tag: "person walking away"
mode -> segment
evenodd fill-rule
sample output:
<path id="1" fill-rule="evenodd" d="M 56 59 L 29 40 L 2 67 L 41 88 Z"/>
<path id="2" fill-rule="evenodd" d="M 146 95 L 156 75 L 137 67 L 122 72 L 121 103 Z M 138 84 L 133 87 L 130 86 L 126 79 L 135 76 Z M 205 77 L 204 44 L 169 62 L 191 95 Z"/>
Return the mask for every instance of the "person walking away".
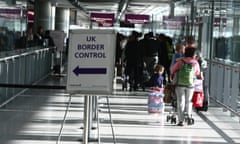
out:
<path id="1" fill-rule="evenodd" d="M 194 78 L 197 77 L 201 79 L 202 79 L 202 76 L 200 71 L 200 67 L 198 62 L 195 58 L 195 56 L 196 48 L 186 48 L 185 51 L 185 55 L 183 59 L 176 62 L 171 68 L 171 74 L 177 74 L 177 79 L 175 87 L 175 90 L 177 99 L 177 103 L 178 121 L 179 121 L 178 126 L 184 126 L 185 113 L 184 113 L 186 109 L 188 119 L 192 114 L 192 98 L 194 91 Z"/>
<path id="2" fill-rule="evenodd" d="M 169 83 L 171 82 L 170 75 L 171 75 L 170 72 L 171 61 L 173 56 L 175 53 L 174 47 L 173 45 L 173 41 L 171 37 L 167 36 L 165 36 L 165 41 L 167 49 L 167 53 L 168 51 L 167 56 L 168 54 L 167 63 L 165 69 L 166 69 L 165 72 L 165 81 Z"/>
<path id="3" fill-rule="evenodd" d="M 38 46 L 43 46 L 43 44 L 44 40 L 43 42 L 44 35 L 44 31 L 42 26 L 39 26 L 36 33 L 34 35 L 34 39 L 35 41 Z"/>
<path id="4" fill-rule="evenodd" d="M 46 30 L 45 32 L 44 39 L 48 40 L 47 41 L 47 45 L 46 46 L 54 47 L 55 45 L 53 38 L 50 36 L 50 30 Z"/>
<path id="5" fill-rule="evenodd" d="M 139 40 L 139 45 L 138 43 L 139 49 L 139 51 L 141 51 L 143 59 L 143 67 L 140 78 L 141 79 L 140 84 L 141 88 L 142 86 L 143 91 L 145 91 L 145 87 L 149 87 L 148 83 L 150 79 L 149 67 L 148 68 L 146 61 L 145 63 L 146 59 L 147 59 L 145 54 L 147 50 L 147 45 L 149 37 L 149 33 L 145 33 L 143 38 Z"/>
<path id="6" fill-rule="evenodd" d="M 186 36 L 185 41 L 185 47 L 190 48 L 196 48 L 197 46 L 197 44 L 193 36 Z"/>
<path id="7" fill-rule="evenodd" d="M 137 32 L 135 31 L 134 30 L 130 36 L 125 48 L 125 58 L 126 64 L 125 75 L 129 77 L 130 91 L 135 90 L 137 90 L 139 82 L 140 77 L 139 74 L 142 70 L 143 66 L 143 62 L 142 58 L 141 51 L 138 50 L 138 37 L 141 35 Z"/>
<path id="8" fill-rule="evenodd" d="M 143 40 L 144 44 L 144 48 L 143 52 L 144 56 L 144 61 L 146 64 L 147 70 L 150 76 L 153 75 L 154 71 L 154 68 L 158 63 L 160 55 L 160 52 L 159 43 L 155 38 L 153 34 L 153 32 L 149 32 L 146 36 L 144 42 Z"/>
<path id="9" fill-rule="evenodd" d="M 158 63 L 158 64 L 162 64 L 160 65 L 164 66 L 165 69 L 163 74 L 164 80 L 164 84 L 165 84 L 169 81 L 167 80 L 168 78 L 170 82 L 170 76 L 169 77 L 168 74 L 169 68 L 170 63 L 168 57 L 170 56 L 168 56 L 169 54 L 167 46 L 166 36 L 164 34 L 160 34 L 156 36 L 158 37 L 157 38 L 159 46 L 159 53 L 158 58 L 159 56 Z M 170 74 L 170 73 L 169 71 L 169 76 Z"/>

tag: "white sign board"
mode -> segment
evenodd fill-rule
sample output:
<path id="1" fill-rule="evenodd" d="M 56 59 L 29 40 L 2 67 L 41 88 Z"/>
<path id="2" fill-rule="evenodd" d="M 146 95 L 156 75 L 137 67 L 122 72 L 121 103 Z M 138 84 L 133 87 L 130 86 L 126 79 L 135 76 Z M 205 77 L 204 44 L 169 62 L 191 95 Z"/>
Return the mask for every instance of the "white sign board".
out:
<path id="1" fill-rule="evenodd" d="M 70 92 L 82 93 L 87 94 L 107 94 L 112 93 L 113 86 L 114 70 L 115 56 L 115 52 L 116 34 L 114 30 L 70 30 L 69 45 L 68 59 L 67 90 Z"/>
<path id="2" fill-rule="evenodd" d="M 57 49 L 57 51 L 63 51 L 64 49 L 64 41 L 66 34 L 65 35 L 64 31 L 59 31 L 53 30 L 55 31 L 50 31 L 50 35 L 52 38 Z"/>

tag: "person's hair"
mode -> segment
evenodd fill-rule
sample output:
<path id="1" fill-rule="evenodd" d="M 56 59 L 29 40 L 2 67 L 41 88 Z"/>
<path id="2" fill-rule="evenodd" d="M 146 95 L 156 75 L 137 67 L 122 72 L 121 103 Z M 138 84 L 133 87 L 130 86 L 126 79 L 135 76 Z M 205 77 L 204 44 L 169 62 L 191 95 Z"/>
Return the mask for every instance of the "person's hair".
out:
<path id="1" fill-rule="evenodd" d="M 154 36 L 153 32 L 149 32 L 148 35 L 150 38 L 154 37 Z"/>
<path id="2" fill-rule="evenodd" d="M 196 42 L 193 36 L 187 36 L 186 39 L 186 44 L 194 44 Z"/>
<path id="3" fill-rule="evenodd" d="M 186 48 L 185 49 L 185 55 L 184 53 L 185 57 L 191 57 L 195 56 L 196 50 L 196 48 L 188 47 Z"/>
<path id="4" fill-rule="evenodd" d="M 176 44 L 176 51 L 178 52 L 182 49 L 184 49 L 184 45 L 180 44 Z"/>
<path id="5" fill-rule="evenodd" d="M 158 64 L 159 65 L 156 65 L 154 70 L 157 74 L 159 72 L 163 73 L 164 71 L 164 67 L 162 65 Z"/>

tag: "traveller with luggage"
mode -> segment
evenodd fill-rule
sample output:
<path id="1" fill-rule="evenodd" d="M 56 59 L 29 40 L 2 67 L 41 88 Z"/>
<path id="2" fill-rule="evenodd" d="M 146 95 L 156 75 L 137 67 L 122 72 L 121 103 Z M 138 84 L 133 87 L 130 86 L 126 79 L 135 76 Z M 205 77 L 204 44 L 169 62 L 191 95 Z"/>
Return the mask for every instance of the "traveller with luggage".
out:
<path id="1" fill-rule="evenodd" d="M 194 91 L 194 79 L 197 77 L 201 79 L 202 77 L 199 64 L 197 60 L 195 59 L 196 49 L 191 47 L 186 47 L 185 49 L 185 53 L 183 58 L 175 63 L 171 68 L 171 74 L 175 75 L 175 73 L 177 77 L 175 85 L 175 91 L 177 99 L 177 104 L 178 122 L 177 126 L 184 126 L 184 121 L 188 120 L 187 121 L 188 124 L 193 124 L 194 122 L 193 118 L 192 117 L 192 98 Z M 185 112 L 186 109 L 186 114 Z"/>
<path id="2" fill-rule="evenodd" d="M 164 111 L 164 104 L 163 99 L 164 95 L 163 80 L 163 75 L 162 75 L 164 71 L 164 67 L 161 65 L 156 65 L 154 70 L 154 74 L 151 76 L 150 80 L 151 88 L 150 86 L 150 91 L 148 95 L 148 112 L 151 113 L 163 113 Z"/>

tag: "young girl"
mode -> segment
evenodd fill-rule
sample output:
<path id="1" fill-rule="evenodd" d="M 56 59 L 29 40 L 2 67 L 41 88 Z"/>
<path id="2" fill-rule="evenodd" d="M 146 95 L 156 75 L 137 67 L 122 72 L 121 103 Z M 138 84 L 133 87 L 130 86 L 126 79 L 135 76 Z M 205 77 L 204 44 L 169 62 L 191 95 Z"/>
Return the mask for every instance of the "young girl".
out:
<path id="1" fill-rule="evenodd" d="M 156 87 L 163 88 L 163 82 L 164 78 L 163 76 L 164 68 L 163 66 L 158 64 L 159 65 L 156 65 L 154 69 L 154 73 L 151 77 L 150 81 L 151 83 L 151 87 Z"/>
<path id="2" fill-rule="evenodd" d="M 163 98 L 164 94 L 163 91 L 163 79 L 164 79 L 163 75 L 162 75 L 164 71 L 164 67 L 161 65 L 156 65 L 154 69 L 154 73 L 151 77 L 150 82 L 150 93 L 148 95 L 148 112 L 151 113 L 163 113 L 164 111 L 164 107 Z"/>

